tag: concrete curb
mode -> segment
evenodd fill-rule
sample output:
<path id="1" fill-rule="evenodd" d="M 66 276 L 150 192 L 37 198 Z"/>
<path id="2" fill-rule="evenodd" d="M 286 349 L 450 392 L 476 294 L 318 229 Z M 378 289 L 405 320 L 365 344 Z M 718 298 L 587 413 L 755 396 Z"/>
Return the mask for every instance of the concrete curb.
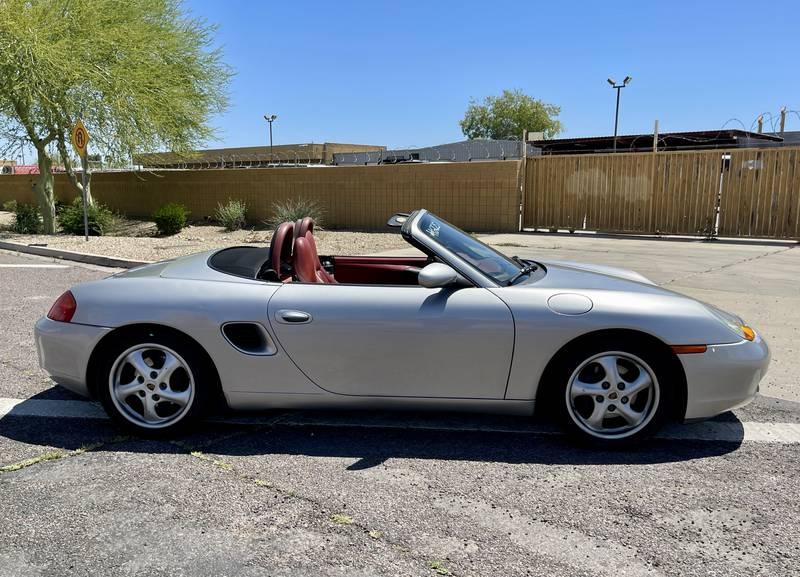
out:
<path id="1" fill-rule="evenodd" d="M 118 268 L 132 268 L 143 265 L 150 264 L 152 261 L 143 261 L 131 260 L 88 253 L 82 253 L 39 246 L 34 246 L 5 241 L 0 241 L 0 249 L 71 261 L 100 266 Z"/>

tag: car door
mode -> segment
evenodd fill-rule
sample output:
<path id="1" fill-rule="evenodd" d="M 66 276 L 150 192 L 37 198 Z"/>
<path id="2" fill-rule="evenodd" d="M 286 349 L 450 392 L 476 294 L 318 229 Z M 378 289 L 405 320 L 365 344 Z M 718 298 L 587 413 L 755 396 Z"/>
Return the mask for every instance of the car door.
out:
<path id="1" fill-rule="evenodd" d="M 275 293 L 268 305 L 269 320 L 280 343 L 299 368 L 320 387 L 334 393 L 348 395 L 502 399 L 505 392 L 514 343 L 513 319 L 506 304 L 485 288 L 426 288 L 419 286 L 353 285 L 287 283 Z"/>

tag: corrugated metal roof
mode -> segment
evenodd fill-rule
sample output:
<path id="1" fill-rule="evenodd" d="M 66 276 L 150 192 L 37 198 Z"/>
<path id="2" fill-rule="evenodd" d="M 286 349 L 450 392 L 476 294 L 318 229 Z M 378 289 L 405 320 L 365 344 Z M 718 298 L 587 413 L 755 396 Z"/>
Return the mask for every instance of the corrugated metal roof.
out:
<path id="1" fill-rule="evenodd" d="M 757 133 L 733 129 L 718 130 L 658 133 L 658 151 L 697 150 L 720 148 L 736 148 L 781 146 L 782 141 L 781 137 L 773 134 Z M 654 134 L 619 135 L 616 139 L 612 135 L 591 137 L 539 140 L 532 143 L 546 155 L 553 154 L 573 154 L 610 153 L 616 148 L 616 152 L 647 152 L 652 150 Z"/>
<path id="2" fill-rule="evenodd" d="M 12 174 L 27 175 L 39 175 L 39 169 L 38 165 L 14 165 Z"/>

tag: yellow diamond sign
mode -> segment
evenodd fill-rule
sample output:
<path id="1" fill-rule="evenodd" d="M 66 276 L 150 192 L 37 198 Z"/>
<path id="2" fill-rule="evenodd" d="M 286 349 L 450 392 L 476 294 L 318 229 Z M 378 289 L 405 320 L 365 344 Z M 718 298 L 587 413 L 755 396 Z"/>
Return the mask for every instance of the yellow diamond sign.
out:
<path id="1" fill-rule="evenodd" d="M 89 138 L 88 132 L 80 119 L 78 120 L 73 128 L 71 135 L 71 141 L 74 148 L 80 157 L 85 157 Z"/>

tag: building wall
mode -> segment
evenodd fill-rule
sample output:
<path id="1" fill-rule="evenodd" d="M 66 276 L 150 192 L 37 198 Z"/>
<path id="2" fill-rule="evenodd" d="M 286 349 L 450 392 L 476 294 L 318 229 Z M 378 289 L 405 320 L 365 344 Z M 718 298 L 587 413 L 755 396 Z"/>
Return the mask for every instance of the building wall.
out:
<path id="1" fill-rule="evenodd" d="M 259 167 L 270 164 L 333 164 L 335 154 L 344 152 L 383 151 L 385 146 L 339 143 L 321 143 L 275 144 L 271 149 L 268 143 L 257 146 L 202 150 L 184 154 L 168 153 L 160 153 L 140 154 L 135 157 L 135 164 L 150 168 L 178 168 L 187 169 L 198 168 L 209 169 L 231 167 Z"/>
<path id="2" fill-rule="evenodd" d="M 412 160 L 432 162 L 460 162 L 510 160 L 520 159 L 522 151 L 521 142 L 512 140 L 474 139 L 428 147 L 409 149 L 377 150 L 364 149 L 359 151 L 355 149 L 338 152 L 333 156 L 333 164 L 341 166 L 379 164 L 389 164 Z M 528 154 L 533 155 L 537 154 L 538 149 L 528 145 Z"/>
<path id="3" fill-rule="evenodd" d="M 300 168 L 97 173 L 92 176 L 92 194 L 100 202 L 130 217 L 148 217 L 160 206 L 168 202 L 182 202 L 191 212 L 191 218 L 198 219 L 212 215 L 218 203 L 239 198 L 248 204 L 250 221 L 257 222 L 271 217 L 273 203 L 295 197 L 305 197 L 318 201 L 326 211 L 325 221 L 327 227 L 372 230 L 384 230 L 387 219 L 394 213 L 426 208 L 459 226 L 472 231 L 516 231 L 518 227 L 518 161 L 467 164 Z M 33 186 L 37 176 L 0 176 L 0 202 L 13 198 L 21 202 L 33 202 Z M 77 193 L 64 175 L 55 175 L 55 194 L 64 201 L 73 198 Z"/>

